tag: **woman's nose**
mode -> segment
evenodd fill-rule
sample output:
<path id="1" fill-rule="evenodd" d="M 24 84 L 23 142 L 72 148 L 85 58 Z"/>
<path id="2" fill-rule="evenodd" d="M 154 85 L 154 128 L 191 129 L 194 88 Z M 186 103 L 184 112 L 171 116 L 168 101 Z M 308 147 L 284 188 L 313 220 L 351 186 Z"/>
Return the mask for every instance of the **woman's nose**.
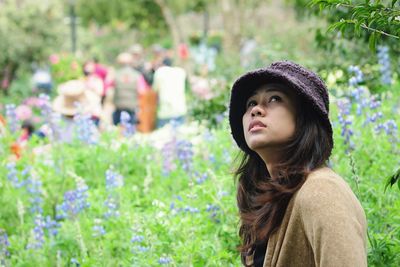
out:
<path id="1" fill-rule="evenodd" d="M 253 107 L 251 111 L 251 116 L 253 117 L 257 116 L 261 116 L 265 115 L 265 113 L 264 109 L 263 109 L 258 105 L 257 105 Z"/>

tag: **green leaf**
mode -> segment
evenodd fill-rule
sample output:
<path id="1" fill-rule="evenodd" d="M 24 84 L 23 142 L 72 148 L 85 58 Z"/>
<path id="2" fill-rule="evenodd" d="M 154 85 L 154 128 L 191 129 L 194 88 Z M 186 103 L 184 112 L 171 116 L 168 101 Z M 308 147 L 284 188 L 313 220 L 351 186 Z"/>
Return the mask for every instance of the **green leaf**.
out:
<path id="1" fill-rule="evenodd" d="M 386 190 L 389 186 L 391 187 L 397 182 L 399 188 L 400 190 L 400 167 L 396 172 L 387 179 L 387 182 L 385 186 L 385 192 Z"/>
<path id="2" fill-rule="evenodd" d="M 327 30 L 327 32 L 330 32 L 338 29 L 340 30 L 346 22 L 342 21 L 341 21 L 334 23 L 329 26 Z"/>
<path id="3" fill-rule="evenodd" d="M 376 32 L 373 32 L 369 37 L 369 47 L 371 51 L 376 52 L 376 45 L 377 39 Z"/>
<path id="4" fill-rule="evenodd" d="M 355 30 L 355 35 L 358 36 L 362 35 L 361 34 L 361 22 L 359 21 L 357 21 L 354 26 L 355 27 L 354 32 Z"/>

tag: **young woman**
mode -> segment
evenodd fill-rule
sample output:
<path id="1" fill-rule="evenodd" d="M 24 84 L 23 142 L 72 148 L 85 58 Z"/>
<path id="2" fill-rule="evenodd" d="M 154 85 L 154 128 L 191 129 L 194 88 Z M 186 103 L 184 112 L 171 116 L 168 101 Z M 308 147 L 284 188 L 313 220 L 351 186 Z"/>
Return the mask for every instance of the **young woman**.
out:
<path id="1" fill-rule="evenodd" d="M 328 117 L 329 103 L 327 88 L 316 74 L 292 62 L 283 61 L 274 63 L 269 67 L 249 72 L 237 79 L 232 88 L 230 105 L 229 118 L 233 138 L 244 153 L 242 160 L 236 172 L 238 183 L 237 200 L 241 222 L 239 234 L 242 242 L 240 248 L 242 261 L 245 266 L 275 266 L 279 267 L 302 266 L 347 266 L 352 267 L 367 266 L 366 247 L 366 220 L 364 212 L 359 202 L 346 182 L 326 165 L 333 147 L 332 128 Z"/>

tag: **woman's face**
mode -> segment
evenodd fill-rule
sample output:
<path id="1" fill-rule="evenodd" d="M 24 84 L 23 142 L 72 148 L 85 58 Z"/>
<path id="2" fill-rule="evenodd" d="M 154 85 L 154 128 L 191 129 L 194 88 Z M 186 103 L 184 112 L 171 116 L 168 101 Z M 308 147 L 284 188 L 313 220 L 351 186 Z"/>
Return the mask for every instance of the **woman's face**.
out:
<path id="1" fill-rule="evenodd" d="M 259 154 L 278 149 L 288 141 L 294 135 L 296 126 L 296 101 L 293 93 L 289 93 L 289 90 L 275 89 L 280 87 L 266 86 L 261 86 L 246 102 L 246 110 L 243 116 L 242 122 L 244 132 L 245 140 L 249 148 Z"/>

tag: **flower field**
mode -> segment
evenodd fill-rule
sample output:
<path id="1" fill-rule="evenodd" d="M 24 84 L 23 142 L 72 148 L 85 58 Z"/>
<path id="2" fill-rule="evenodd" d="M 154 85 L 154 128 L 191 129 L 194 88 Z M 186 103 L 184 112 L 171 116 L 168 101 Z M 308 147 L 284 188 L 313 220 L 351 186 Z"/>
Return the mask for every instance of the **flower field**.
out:
<path id="1" fill-rule="evenodd" d="M 52 135 L 44 139 L 36 136 L 32 137 L 16 158 L 12 145 L 18 136 L 18 122 L 14 118 L 15 107 L 8 105 L 6 117 L 8 122 L 0 137 L 0 207 L 0 266 L 240 266 L 239 254 L 235 251 L 238 244 L 238 217 L 235 199 L 235 182 L 232 175 L 238 150 L 230 135 L 226 115 L 218 128 L 208 129 L 202 124 L 192 122 L 178 128 L 170 125 L 149 135 L 113 128 L 100 134 L 85 116 L 76 118 L 73 138 L 68 143 L 61 138 L 65 125 L 47 109 L 46 98 L 42 96 L 42 102 L 39 106 L 41 119 L 49 125 Z M 400 192 L 396 186 L 385 189 L 388 177 L 400 167 L 400 139 L 398 127 L 400 123 L 400 86 L 397 81 L 387 93 L 372 95 L 365 86 L 361 86 L 362 74 L 357 68 L 351 68 L 352 77 L 346 90 L 337 90 L 331 97 L 331 118 L 333 122 L 335 146 L 329 165 L 346 179 L 362 203 L 368 219 L 368 260 L 370 266 L 400 266 Z"/>

